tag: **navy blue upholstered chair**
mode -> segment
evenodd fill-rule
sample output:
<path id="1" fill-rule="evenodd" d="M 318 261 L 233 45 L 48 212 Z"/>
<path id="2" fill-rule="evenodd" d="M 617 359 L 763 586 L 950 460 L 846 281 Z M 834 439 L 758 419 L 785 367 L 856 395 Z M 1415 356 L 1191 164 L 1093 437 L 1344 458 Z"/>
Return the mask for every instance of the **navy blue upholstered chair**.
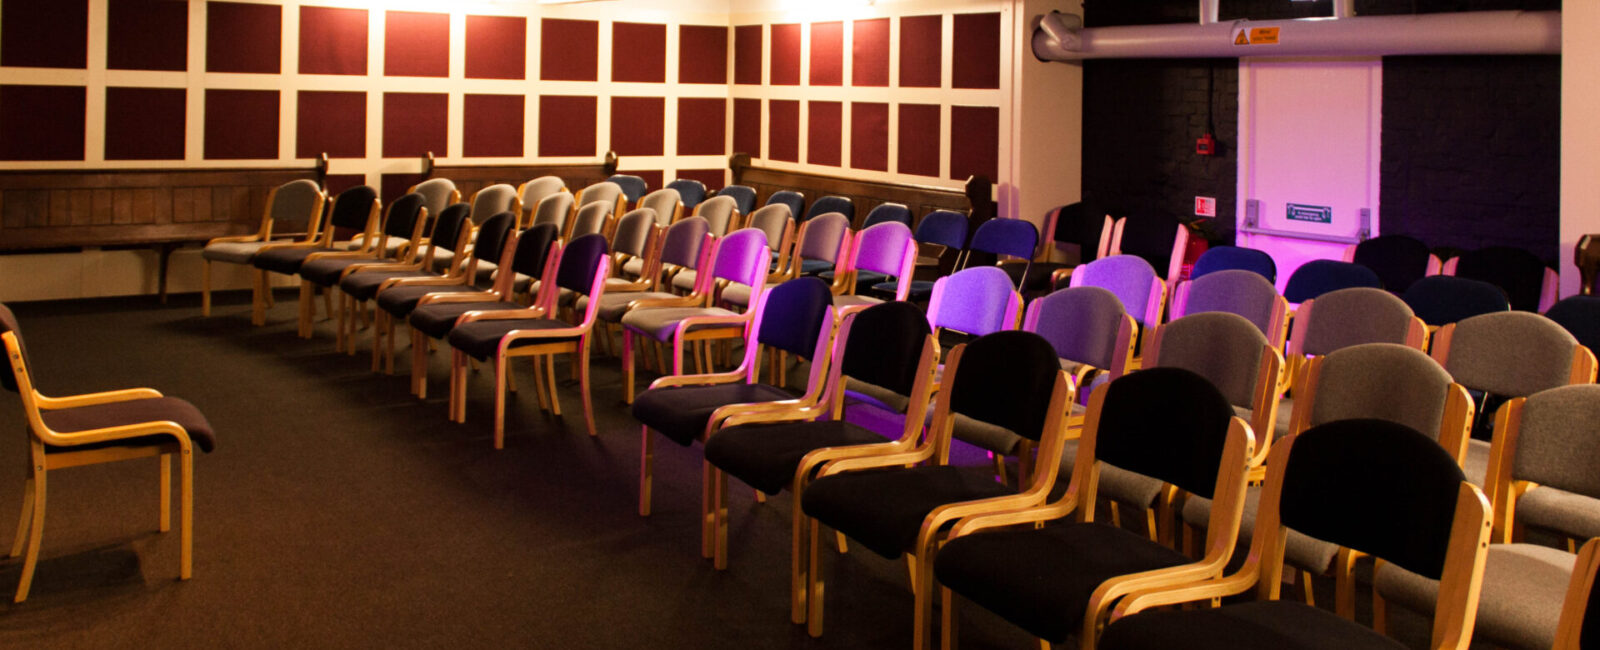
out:
<path id="1" fill-rule="evenodd" d="M 1555 303 L 1560 279 L 1554 269 L 1549 268 L 1539 257 L 1524 249 L 1505 246 L 1492 246 L 1464 253 L 1446 262 L 1443 268 L 1443 274 L 1484 281 L 1498 286 L 1505 291 L 1510 301 L 1513 310 L 1543 312 Z"/>
<path id="2" fill-rule="evenodd" d="M 1213 272 L 1234 269 L 1240 269 L 1250 271 L 1262 276 L 1269 282 L 1276 283 L 1276 265 L 1271 256 L 1263 251 L 1256 249 L 1233 246 L 1217 246 L 1209 249 L 1198 258 L 1191 272 L 1190 281 Z"/>
<path id="3" fill-rule="evenodd" d="M 692 179 L 683 179 L 679 178 L 667 184 L 666 188 L 673 189 L 678 192 L 686 212 L 692 212 L 706 197 L 707 193 L 706 186 L 700 181 Z"/>
<path id="4" fill-rule="evenodd" d="M 715 196 L 729 196 L 736 200 L 740 214 L 749 215 L 757 208 L 756 199 L 757 195 L 755 189 L 745 185 L 729 185 L 715 192 Z"/>
<path id="5" fill-rule="evenodd" d="M 841 196 L 824 196 L 814 201 L 807 209 L 803 217 L 799 221 L 803 223 L 819 215 L 836 212 L 844 215 L 849 223 L 854 223 L 855 215 L 855 205 L 851 199 Z"/>
<path id="6" fill-rule="evenodd" d="M 605 180 L 618 185 L 629 204 L 635 204 L 648 192 L 648 185 L 642 177 L 636 175 L 620 174 L 614 174 Z"/>
<path id="7" fill-rule="evenodd" d="M 909 229 L 912 225 L 912 215 L 910 209 L 902 203 L 883 203 L 873 208 L 869 213 L 858 230 L 864 230 L 876 224 L 890 221 L 902 223 Z"/>
<path id="8" fill-rule="evenodd" d="M 799 192 L 788 190 L 779 190 L 770 195 L 764 205 L 782 204 L 789 207 L 791 216 L 799 222 L 804 214 L 805 196 Z"/>
<path id="9" fill-rule="evenodd" d="M 913 238 L 920 244 L 930 244 L 956 251 L 956 259 L 953 268 L 959 268 L 960 256 L 965 248 L 969 225 L 968 216 L 962 213 L 949 210 L 936 210 L 927 214 L 917 225 Z M 909 291 L 908 300 L 924 304 L 931 296 L 934 280 L 913 280 Z M 917 257 L 916 267 L 939 268 L 943 250 L 940 256 L 932 257 Z M 874 286 L 874 291 L 893 291 L 893 284 L 885 284 L 880 286 Z"/>
<path id="10" fill-rule="evenodd" d="M 1510 303 L 1503 290 L 1496 286 L 1486 282 L 1450 276 L 1437 275 L 1422 278 L 1413 283 L 1402 293 L 1402 300 L 1430 327 L 1439 327 L 1481 314 L 1510 310 Z"/>
<path id="11" fill-rule="evenodd" d="M 1583 345 L 1593 350 L 1600 349 L 1600 296 L 1575 295 L 1559 301 L 1546 312 L 1545 316 L 1563 326 Z"/>
<path id="12" fill-rule="evenodd" d="M 1319 259 L 1307 262 L 1292 273 L 1285 287 L 1284 296 L 1292 306 L 1315 298 L 1325 293 L 1351 287 L 1383 288 L 1381 280 L 1372 270 L 1358 264 L 1334 260 Z"/>
<path id="13" fill-rule="evenodd" d="M 968 265 L 972 262 L 970 255 L 974 253 L 984 253 L 996 256 L 1005 256 L 1026 261 L 1022 278 L 1026 278 L 1038 243 L 1038 230 L 1031 222 L 1020 219 L 995 218 L 981 224 L 974 233 L 968 246 L 969 252 Z"/>

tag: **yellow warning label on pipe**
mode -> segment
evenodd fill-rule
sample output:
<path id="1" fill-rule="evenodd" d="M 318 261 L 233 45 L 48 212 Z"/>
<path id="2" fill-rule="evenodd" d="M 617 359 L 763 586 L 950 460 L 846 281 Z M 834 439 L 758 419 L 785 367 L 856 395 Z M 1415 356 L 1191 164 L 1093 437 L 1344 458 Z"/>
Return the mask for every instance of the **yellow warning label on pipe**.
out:
<path id="1" fill-rule="evenodd" d="M 1234 38 L 1234 45 L 1270 45 L 1279 43 L 1279 27 L 1257 27 L 1253 28 L 1242 28 L 1236 31 Z"/>

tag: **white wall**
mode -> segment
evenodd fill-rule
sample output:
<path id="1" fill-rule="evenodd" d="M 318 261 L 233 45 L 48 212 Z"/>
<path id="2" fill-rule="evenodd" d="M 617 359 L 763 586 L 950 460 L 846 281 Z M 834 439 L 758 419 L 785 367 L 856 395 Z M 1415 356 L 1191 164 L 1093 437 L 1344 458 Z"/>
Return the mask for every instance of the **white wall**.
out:
<path id="1" fill-rule="evenodd" d="M 1580 286 L 1579 274 L 1573 263 L 1573 248 L 1580 237 L 1588 233 L 1600 233 L 1600 120 L 1596 120 L 1594 107 L 1600 103 L 1600 39 L 1600 1 L 1564 2 L 1562 20 L 1561 175 L 1560 190 L 1561 225 L 1560 232 L 1560 253 L 1561 296 L 1576 294 Z"/>

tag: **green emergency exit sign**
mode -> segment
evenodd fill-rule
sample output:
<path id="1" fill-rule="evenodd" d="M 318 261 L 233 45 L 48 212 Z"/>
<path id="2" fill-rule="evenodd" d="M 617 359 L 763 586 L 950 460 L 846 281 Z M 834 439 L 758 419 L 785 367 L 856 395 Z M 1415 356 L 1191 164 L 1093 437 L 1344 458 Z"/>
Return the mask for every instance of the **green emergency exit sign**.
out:
<path id="1" fill-rule="evenodd" d="M 1332 219 L 1332 206 L 1322 206 L 1288 203 L 1286 211 L 1286 219 L 1293 221 L 1297 221 L 1328 224 Z"/>

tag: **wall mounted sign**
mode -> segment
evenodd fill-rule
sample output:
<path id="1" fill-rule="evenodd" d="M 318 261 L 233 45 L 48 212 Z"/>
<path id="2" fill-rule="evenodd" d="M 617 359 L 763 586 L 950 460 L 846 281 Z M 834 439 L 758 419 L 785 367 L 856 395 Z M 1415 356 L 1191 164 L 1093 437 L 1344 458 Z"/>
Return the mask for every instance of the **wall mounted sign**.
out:
<path id="1" fill-rule="evenodd" d="M 1328 224 L 1332 222 L 1332 206 L 1322 206 L 1288 203 L 1286 207 L 1286 220 Z"/>
<path id="2" fill-rule="evenodd" d="M 1241 28 L 1236 31 L 1234 37 L 1234 45 L 1275 45 L 1279 43 L 1279 27 L 1257 27 L 1253 28 Z"/>

